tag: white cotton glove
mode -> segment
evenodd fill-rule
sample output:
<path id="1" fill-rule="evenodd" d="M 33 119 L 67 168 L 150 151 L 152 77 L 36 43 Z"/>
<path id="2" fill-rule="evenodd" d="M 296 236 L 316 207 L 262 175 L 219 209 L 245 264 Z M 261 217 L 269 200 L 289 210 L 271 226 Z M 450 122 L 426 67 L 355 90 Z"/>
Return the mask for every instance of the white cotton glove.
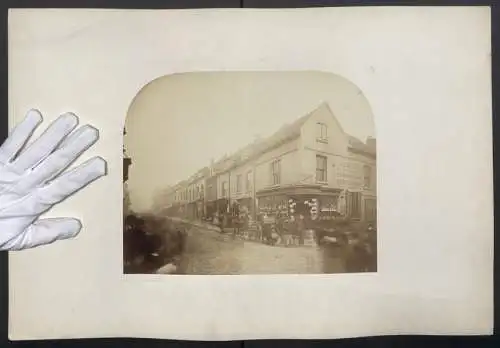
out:
<path id="1" fill-rule="evenodd" d="M 98 130 L 88 125 L 83 126 L 73 132 L 78 123 L 78 119 L 74 114 L 68 113 L 61 116 L 49 126 L 41 136 L 29 145 L 25 146 L 35 129 L 42 122 L 42 115 L 36 110 L 31 110 L 20 124 L 16 126 L 6 141 L 0 147 L 0 250 L 18 250 L 35 247 L 76 236 L 82 227 L 80 221 L 72 218 L 37 219 L 41 214 L 93 181 L 106 174 L 106 163 L 101 157 L 94 157 L 76 168 L 62 173 L 69 165 L 98 140 Z"/>

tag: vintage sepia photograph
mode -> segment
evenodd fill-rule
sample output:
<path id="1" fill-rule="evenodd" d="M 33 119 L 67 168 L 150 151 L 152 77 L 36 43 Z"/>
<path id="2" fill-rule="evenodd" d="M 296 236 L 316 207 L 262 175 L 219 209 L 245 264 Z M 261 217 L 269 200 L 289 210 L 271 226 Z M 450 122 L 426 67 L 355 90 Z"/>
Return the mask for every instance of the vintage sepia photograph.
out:
<path id="1" fill-rule="evenodd" d="M 304 71 L 300 72 L 193 72 L 159 77 L 142 88 L 130 104 L 124 128 L 123 171 L 124 198 L 123 213 L 123 269 L 125 274 L 183 274 L 202 275 L 257 274 L 316 274 L 377 272 L 377 181 L 375 120 L 368 101 L 361 90 L 347 78 L 330 73 Z"/>

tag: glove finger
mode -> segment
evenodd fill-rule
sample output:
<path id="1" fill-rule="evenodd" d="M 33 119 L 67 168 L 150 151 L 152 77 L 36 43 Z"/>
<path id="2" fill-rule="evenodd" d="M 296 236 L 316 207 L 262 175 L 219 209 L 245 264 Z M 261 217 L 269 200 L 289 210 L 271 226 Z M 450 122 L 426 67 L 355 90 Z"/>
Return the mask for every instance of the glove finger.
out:
<path id="1" fill-rule="evenodd" d="M 27 149 L 21 152 L 17 158 L 12 164 L 14 169 L 19 172 L 23 172 L 35 166 L 48 156 L 64 139 L 64 138 L 74 130 L 78 123 L 78 118 L 73 113 L 66 113 L 53 122 L 43 133 L 40 137 L 27 147 Z"/>
<path id="2" fill-rule="evenodd" d="M 51 154 L 43 161 L 19 184 L 19 188 L 17 191 L 24 193 L 52 179 L 59 174 L 74 162 L 78 157 L 95 143 L 99 137 L 99 133 L 97 129 L 91 126 L 87 125 L 82 127 L 81 127 L 66 138 L 63 145 Z"/>
<path id="3" fill-rule="evenodd" d="M 63 174 L 44 186 L 40 188 L 36 194 L 39 202 L 47 206 L 50 206 L 63 200 L 86 186 L 106 174 L 106 161 L 100 157 L 94 157 L 77 167 Z"/>
<path id="4" fill-rule="evenodd" d="M 79 220 L 72 218 L 51 218 L 47 219 L 41 219 L 28 226 L 22 233 L 3 245 L 1 250 L 7 250 L 14 251 L 37 247 L 43 245 L 50 244 L 58 240 L 63 240 L 73 238 L 80 232 L 82 226 Z"/>
<path id="5" fill-rule="evenodd" d="M 27 142 L 32 135 L 35 130 L 42 121 L 42 116 L 39 111 L 34 109 L 29 111 L 23 121 L 14 128 L 9 136 L 5 141 L 0 147 L 0 162 L 6 163 L 12 160 L 17 155 Z"/>

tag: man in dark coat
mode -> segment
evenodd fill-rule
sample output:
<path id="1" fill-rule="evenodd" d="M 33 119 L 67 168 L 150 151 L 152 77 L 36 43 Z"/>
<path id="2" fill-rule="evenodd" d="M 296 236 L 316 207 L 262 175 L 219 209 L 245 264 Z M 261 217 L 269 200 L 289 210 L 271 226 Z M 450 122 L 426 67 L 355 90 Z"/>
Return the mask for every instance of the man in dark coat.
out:
<path id="1" fill-rule="evenodd" d="M 299 241 L 299 245 L 304 245 L 305 224 L 305 219 L 303 215 L 301 214 L 300 214 L 297 220 L 297 230 Z"/>
<path id="2" fill-rule="evenodd" d="M 145 232 L 145 223 L 144 219 L 142 219 L 132 214 L 127 216 L 125 220 L 124 237 L 124 259 L 126 265 L 132 267 L 137 264 L 142 262 L 141 259 L 143 259 L 148 249 L 148 243 L 147 238 Z"/>

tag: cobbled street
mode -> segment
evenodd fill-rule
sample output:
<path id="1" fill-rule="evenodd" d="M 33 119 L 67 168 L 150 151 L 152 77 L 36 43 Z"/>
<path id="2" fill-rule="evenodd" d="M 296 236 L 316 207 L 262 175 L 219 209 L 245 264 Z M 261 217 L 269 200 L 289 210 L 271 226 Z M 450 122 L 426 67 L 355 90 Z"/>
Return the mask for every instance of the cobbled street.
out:
<path id="1" fill-rule="evenodd" d="M 239 238 L 233 239 L 230 234 L 222 234 L 218 232 L 200 227 L 191 227 L 188 232 L 188 237 L 185 251 L 180 264 L 179 273 L 184 274 L 211 275 L 218 274 L 307 274 L 332 273 L 343 273 L 344 269 L 341 257 L 336 250 L 317 247 L 293 247 L 271 246 L 253 241 L 245 241 Z"/>

